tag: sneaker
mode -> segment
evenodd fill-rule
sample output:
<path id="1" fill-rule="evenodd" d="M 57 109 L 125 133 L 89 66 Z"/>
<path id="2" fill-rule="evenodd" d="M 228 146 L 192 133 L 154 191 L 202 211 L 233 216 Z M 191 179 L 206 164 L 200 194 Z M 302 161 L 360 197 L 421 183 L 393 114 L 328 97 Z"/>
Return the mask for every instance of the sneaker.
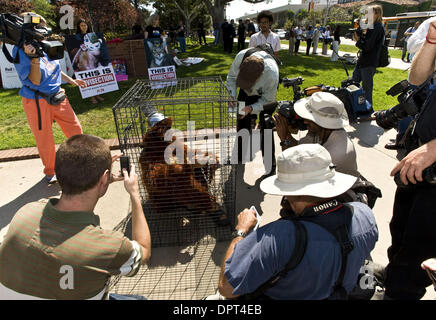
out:
<path id="1" fill-rule="evenodd" d="M 56 175 L 47 175 L 45 176 L 45 180 L 46 180 L 48 184 L 52 184 L 57 183 L 57 179 Z"/>

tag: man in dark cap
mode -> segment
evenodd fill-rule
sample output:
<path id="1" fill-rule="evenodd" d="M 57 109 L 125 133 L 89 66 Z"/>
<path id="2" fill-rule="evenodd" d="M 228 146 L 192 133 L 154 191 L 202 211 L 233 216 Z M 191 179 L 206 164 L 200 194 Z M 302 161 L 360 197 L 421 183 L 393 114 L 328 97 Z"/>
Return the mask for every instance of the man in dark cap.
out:
<path id="1" fill-rule="evenodd" d="M 238 132 L 243 129 L 247 129 L 251 137 L 251 134 L 256 122 L 258 114 L 261 131 L 261 145 L 264 161 L 266 173 L 275 172 L 274 157 L 274 142 L 271 130 L 267 137 L 265 146 L 265 138 L 263 105 L 275 101 L 279 78 L 279 68 L 274 58 L 268 53 L 262 50 L 256 51 L 247 57 L 246 52 L 251 49 L 241 50 L 236 56 L 227 76 L 226 86 L 229 91 L 231 96 L 237 98 L 241 107 L 238 113 L 237 126 Z M 238 137 L 238 162 L 243 163 L 242 150 L 251 149 L 251 139 L 250 137 L 249 146 L 244 146 L 241 137 Z M 268 151 L 266 159 L 265 157 L 265 151 Z M 238 96 L 237 93 L 237 88 L 240 88 Z M 252 154 L 250 152 L 250 160 Z M 236 108 L 236 105 L 231 106 Z"/>

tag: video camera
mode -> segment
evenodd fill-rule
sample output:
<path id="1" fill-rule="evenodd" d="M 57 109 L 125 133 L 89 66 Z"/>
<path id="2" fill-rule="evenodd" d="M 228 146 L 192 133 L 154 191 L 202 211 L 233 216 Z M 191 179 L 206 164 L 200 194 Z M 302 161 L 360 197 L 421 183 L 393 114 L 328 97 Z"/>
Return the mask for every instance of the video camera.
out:
<path id="1" fill-rule="evenodd" d="M 386 130 L 390 129 L 397 126 L 399 121 L 409 116 L 414 116 L 419 113 L 427 97 L 426 89 L 427 85 L 422 85 L 418 87 L 413 86 L 406 80 L 402 80 L 389 89 L 386 94 L 393 96 L 399 95 L 397 99 L 399 103 L 390 109 L 381 111 L 375 113 L 375 118 L 377 125 Z"/>
<path id="2" fill-rule="evenodd" d="M 15 45 L 21 48 L 25 45 L 31 45 L 37 50 L 33 56 L 28 55 L 31 58 L 43 57 L 45 52 L 50 60 L 56 60 L 64 58 L 64 44 L 58 40 L 52 41 L 45 40 L 52 34 L 50 28 L 40 25 L 43 21 L 39 15 L 33 13 L 29 13 L 22 17 L 12 14 L 0 14 L 0 28 L 1 38 L 4 43 Z M 14 60 L 7 51 L 5 46 L 3 46 L 3 51 L 8 60 L 12 63 L 19 63 L 18 54 Z"/>
<path id="3" fill-rule="evenodd" d="M 283 84 L 284 88 L 292 87 L 293 89 L 294 97 L 293 101 L 279 101 L 271 103 L 264 105 L 264 129 L 273 129 L 275 125 L 272 115 L 277 107 L 277 112 L 281 115 L 286 118 L 288 125 L 293 128 L 297 128 L 300 130 L 307 130 L 307 127 L 304 123 L 304 119 L 300 118 L 297 114 L 294 109 L 294 103 L 304 97 L 304 93 L 299 86 L 303 83 L 304 79 L 300 77 L 290 79 L 286 77 L 279 81 Z"/>

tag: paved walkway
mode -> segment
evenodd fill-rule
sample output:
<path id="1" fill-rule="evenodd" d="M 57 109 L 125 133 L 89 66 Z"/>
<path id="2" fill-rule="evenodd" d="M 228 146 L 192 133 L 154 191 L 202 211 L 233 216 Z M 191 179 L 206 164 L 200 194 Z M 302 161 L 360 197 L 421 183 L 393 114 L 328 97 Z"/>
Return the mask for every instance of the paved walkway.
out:
<path id="1" fill-rule="evenodd" d="M 36 147 L 30 147 L 26 148 L 22 148 L 5 150 L 0 150 L 0 162 L 23 160 L 30 159 L 39 158 L 38 151 Z M 119 142 L 117 137 L 112 139 L 104 139 L 109 146 L 111 150 L 119 149 Z M 56 151 L 59 146 L 60 145 L 56 145 Z"/>
<path id="2" fill-rule="evenodd" d="M 228 242 L 208 242 L 203 244 L 188 244 L 180 246 L 154 248 L 150 263 L 142 268 L 136 279 L 122 278 L 113 290 L 121 293 L 143 294 L 156 299 L 198 299 L 215 292 L 217 288 L 220 264 Z M 391 243 L 389 228 L 395 190 L 395 184 L 389 173 L 397 161 L 397 152 L 385 149 L 383 145 L 396 136 L 395 130 L 385 131 L 372 123 L 363 123 L 346 128 L 356 148 L 359 171 L 369 180 L 382 190 L 383 197 L 378 199 L 373 211 L 378 225 L 379 239 L 372 253 L 373 258 L 377 263 L 387 264 L 387 249 Z M 26 203 L 46 198 L 59 196 L 60 191 L 58 184 L 49 186 L 44 182 L 42 173 L 43 167 L 39 158 L 19 161 L 0 162 L 0 225 L 0 242 L 3 237 L 15 212 Z M 245 171 L 238 171 L 236 190 L 236 213 L 255 205 L 262 217 L 261 226 L 277 219 L 280 206 L 280 197 L 263 194 L 259 188 L 260 178 L 264 172 L 260 151 L 252 162 L 246 165 Z M 94 213 L 100 216 L 102 228 L 112 229 L 127 217 L 131 209 L 129 197 L 121 182 L 111 184 L 106 195 L 98 203 Z M 432 287 L 428 287 L 424 300 L 436 300 L 436 294 Z M 278 155 L 280 148 L 275 148 Z M 279 141 L 276 135 L 276 146 Z"/>
<path id="3" fill-rule="evenodd" d="M 120 293 L 145 294 L 151 298 L 170 299 L 197 299 L 216 292 L 220 265 L 228 242 L 210 242 L 206 244 L 188 244 L 183 246 L 154 248 L 150 262 L 142 268 L 135 279 L 122 278 L 114 289 Z M 391 243 L 389 228 L 395 190 L 395 184 L 389 173 L 397 161 L 397 152 L 385 149 L 384 145 L 396 135 L 395 130 L 385 131 L 372 123 L 363 123 L 350 126 L 346 128 L 356 148 L 359 171 L 369 180 L 382 190 L 383 197 L 378 199 L 373 211 L 378 225 L 379 239 L 372 253 L 373 258 L 377 263 L 387 264 L 387 249 Z M 35 148 L 27 148 L 23 150 L 12 150 L 0 152 L 0 184 L 0 243 L 15 212 L 26 203 L 46 198 L 59 196 L 60 190 L 58 184 L 49 186 L 43 179 L 43 167 Z M 245 166 L 245 170 L 238 173 L 236 189 L 236 213 L 255 205 L 262 217 L 261 226 L 277 219 L 280 206 L 280 197 L 263 194 L 259 188 L 259 179 L 264 172 L 260 151 L 254 160 Z M 100 216 L 102 228 L 112 229 L 125 220 L 131 210 L 129 197 L 121 182 L 111 184 L 106 195 L 98 203 L 94 213 Z M 430 285 L 423 300 L 436 300 L 436 293 Z M 116 138 L 108 141 L 114 150 L 118 147 Z M 275 148 L 278 155 L 281 148 Z M 274 136 L 278 145 L 278 137 Z M 15 161 L 19 159 L 27 160 Z"/>

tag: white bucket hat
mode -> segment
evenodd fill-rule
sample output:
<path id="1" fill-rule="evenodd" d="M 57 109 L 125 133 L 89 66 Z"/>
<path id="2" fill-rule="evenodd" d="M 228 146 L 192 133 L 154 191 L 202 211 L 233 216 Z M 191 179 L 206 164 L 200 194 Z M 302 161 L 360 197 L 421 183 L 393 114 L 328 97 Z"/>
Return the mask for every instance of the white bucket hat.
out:
<path id="1" fill-rule="evenodd" d="M 331 198 L 342 194 L 352 187 L 357 178 L 353 176 L 336 172 L 329 153 L 325 148 L 318 144 L 303 144 L 284 150 L 277 158 L 277 174 L 266 179 L 261 182 L 260 187 L 262 191 L 269 194 L 286 196 L 287 195 L 302 195 L 313 196 L 321 198 Z"/>
<path id="2" fill-rule="evenodd" d="M 309 97 L 298 100 L 294 105 L 295 111 L 300 117 L 313 121 L 322 128 L 331 129 L 340 129 L 348 125 L 348 117 L 343 103 L 339 98 L 332 94 L 327 92 L 316 92 Z"/>

